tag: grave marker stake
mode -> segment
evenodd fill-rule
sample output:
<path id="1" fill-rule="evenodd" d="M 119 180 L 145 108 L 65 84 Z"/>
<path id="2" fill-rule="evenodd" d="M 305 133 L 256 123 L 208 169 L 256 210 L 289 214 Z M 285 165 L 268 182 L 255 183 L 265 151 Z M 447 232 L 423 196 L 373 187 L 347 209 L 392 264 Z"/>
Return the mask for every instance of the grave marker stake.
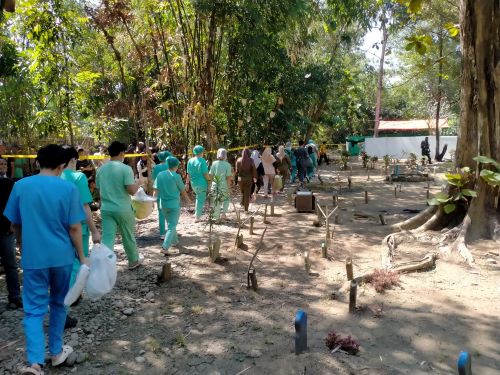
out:
<path id="1" fill-rule="evenodd" d="M 365 190 L 365 204 L 368 204 L 368 192 L 369 191 Z"/>
<path id="2" fill-rule="evenodd" d="M 386 223 L 385 218 L 383 214 L 379 214 L 379 218 L 382 225 L 386 225 Z"/>
<path id="3" fill-rule="evenodd" d="M 307 350 L 307 315 L 305 311 L 300 310 L 296 313 L 295 320 L 295 354 L 297 355 L 302 353 Z"/>
<path id="4" fill-rule="evenodd" d="M 469 353 L 464 351 L 459 354 L 459 357 L 457 363 L 458 371 L 458 375 L 472 375 L 471 362 L 471 357 Z"/>
<path id="5" fill-rule="evenodd" d="M 353 314 L 356 310 L 356 305 L 357 289 L 357 285 L 356 281 L 352 280 L 350 284 L 349 303 L 349 313 Z"/>
<path id="6" fill-rule="evenodd" d="M 353 269 L 352 260 L 349 256 L 347 259 L 346 257 L 346 268 L 347 280 L 349 281 L 353 279 Z"/>
<path id="7" fill-rule="evenodd" d="M 327 245 L 323 242 L 321 246 L 322 256 L 322 258 L 327 258 L 328 254 Z"/>
<path id="8" fill-rule="evenodd" d="M 254 217 L 252 216 L 251 218 L 250 216 L 249 232 L 250 235 L 253 235 L 254 234 L 253 230 L 254 224 Z"/>
<path id="9" fill-rule="evenodd" d="M 266 223 L 267 215 L 267 210 L 268 204 L 265 204 L 265 209 L 263 219 L 264 224 Z"/>

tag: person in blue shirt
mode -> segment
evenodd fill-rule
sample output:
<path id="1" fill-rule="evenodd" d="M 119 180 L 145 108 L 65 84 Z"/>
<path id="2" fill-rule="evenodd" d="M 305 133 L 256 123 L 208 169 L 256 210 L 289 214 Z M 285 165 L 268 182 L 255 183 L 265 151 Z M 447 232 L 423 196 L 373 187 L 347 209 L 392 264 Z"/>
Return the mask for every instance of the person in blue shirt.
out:
<path id="1" fill-rule="evenodd" d="M 206 199 L 209 179 L 210 181 L 208 166 L 206 161 L 203 157 L 204 149 L 201 145 L 196 145 L 193 150 L 194 157 L 189 160 L 187 164 L 187 174 L 186 185 L 189 186 L 189 182 L 196 196 L 195 211 L 195 222 L 200 222 L 203 211 L 203 209 Z"/>
<path id="2" fill-rule="evenodd" d="M 169 169 L 166 163 L 167 158 L 173 155 L 168 151 L 162 151 L 157 154 L 157 156 L 159 163 L 154 166 L 152 172 L 152 179 L 154 183 L 159 173 L 165 171 Z M 160 238 L 163 240 L 165 237 L 165 218 L 161 209 L 160 200 L 158 197 L 158 202 L 159 226 Z"/>
<path id="3" fill-rule="evenodd" d="M 12 223 L 16 237 L 21 249 L 21 264 L 23 271 L 23 292 L 24 326 L 28 367 L 22 369 L 21 374 L 43 374 L 42 367 L 45 361 L 45 342 L 43 322 L 50 305 L 49 336 L 49 350 L 53 367 L 62 364 L 73 351 L 71 347 L 63 344 L 63 334 L 66 316 L 66 309 L 64 305 L 64 298 L 69 288 L 71 273 L 76 252 L 82 264 L 90 264 L 83 251 L 81 222 L 86 219 L 77 188 L 72 184 L 59 177 L 65 167 L 64 150 L 60 146 L 52 144 L 39 149 L 37 156 L 40 174 L 22 179 L 15 184 L 3 213 Z"/>
<path id="4" fill-rule="evenodd" d="M 171 156 L 166 159 L 169 170 L 160 172 L 154 182 L 155 195 L 158 196 L 163 214 L 167 221 L 168 229 L 163 243 L 161 252 L 166 255 L 169 255 L 169 249 L 172 245 L 176 245 L 178 241 L 176 230 L 180 215 L 180 198 L 181 194 L 189 203 L 190 199 L 186 192 L 184 184 L 181 177 L 177 172 L 180 161 L 176 158 Z"/>

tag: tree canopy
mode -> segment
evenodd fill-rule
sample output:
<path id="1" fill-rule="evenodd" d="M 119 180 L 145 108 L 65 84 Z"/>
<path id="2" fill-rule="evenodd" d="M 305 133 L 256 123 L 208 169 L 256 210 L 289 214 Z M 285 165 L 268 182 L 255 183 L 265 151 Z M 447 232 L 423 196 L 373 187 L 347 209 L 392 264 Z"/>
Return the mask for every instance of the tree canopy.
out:
<path id="1" fill-rule="evenodd" d="M 75 144 L 89 138 L 99 143 L 115 138 L 128 142 L 146 138 L 181 152 L 200 142 L 210 147 L 273 143 L 313 136 L 333 142 L 343 142 L 348 134 L 373 134 L 378 61 L 363 46 L 367 32 L 377 30 L 383 17 L 391 17 L 386 55 L 394 57 L 394 66 L 386 67 L 381 114 L 383 119 L 434 118 L 438 96 L 441 104 L 441 114 L 456 122 L 459 110 L 459 42 L 457 37 L 458 9 L 443 0 L 416 6 L 414 1 L 350 0 L 346 1 L 286 0 L 258 2 L 249 0 L 144 0 L 107 0 L 87 2 L 75 0 L 18 0 L 15 14 L 4 13 L 0 33 L 0 136 L 34 147 L 50 139 L 62 139 Z"/>

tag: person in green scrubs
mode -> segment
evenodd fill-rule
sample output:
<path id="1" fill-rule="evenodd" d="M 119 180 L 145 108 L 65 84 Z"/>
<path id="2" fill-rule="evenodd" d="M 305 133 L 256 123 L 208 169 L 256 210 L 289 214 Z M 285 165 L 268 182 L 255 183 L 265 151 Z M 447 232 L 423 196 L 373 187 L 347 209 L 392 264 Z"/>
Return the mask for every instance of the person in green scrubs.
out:
<path id="1" fill-rule="evenodd" d="M 80 196 L 80 200 L 83 206 L 86 218 L 82 223 L 82 239 L 83 249 L 85 257 L 89 257 L 89 239 L 91 234 L 93 243 L 100 243 L 101 239 L 101 236 L 94 223 L 91 210 L 89 204 L 93 202 L 93 199 L 89 189 L 86 175 L 76 170 L 76 167 L 79 155 L 76 149 L 71 146 L 67 145 L 63 147 L 65 158 L 66 167 L 61 174 L 61 178 L 66 181 L 73 183 L 77 188 Z M 75 258 L 72 271 L 70 283 L 70 287 L 74 284 L 80 265 L 79 259 Z"/>
<path id="2" fill-rule="evenodd" d="M 158 159 L 161 163 L 154 165 L 152 173 L 152 179 L 154 183 L 159 173 L 168 170 L 168 166 L 166 163 L 167 158 L 173 155 L 168 151 L 162 151 L 157 154 Z M 158 208 L 159 224 L 160 238 L 163 240 L 165 236 L 165 218 L 161 209 L 161 205 L 160 198 L 158 198 Z"/>
<path id="3" fill-rule="evenodd" d="M 14 158 L 12 162 L 11 163 L 11 175 L 10 177 L 16 181 L 21 180 L 24 176 L 24 168 L 26 164 L 27 166 L 27 160 L 23 158 Z M 19 146 L 14 144 L 11 148 L 11 152 L 15 155 L 19 154 L 20 150 Z"/>
<path id="4" fill-rule="evenodd" d="M 232 168 L 229 162 L 227 162 L 227 152 L 225 148 L 220 148 L 217 153 L 217 160 L 213 162 L 209 172 L 212 181 L 211 186 L 211 199 L 213 203 L 214 214 L 213 216 L 213 220 L 226 219 L 226 214 L 228 210 L 230 202 L 230 195 L 229 186 L 231 186 L 232 176 L 233 178 Z M 222 216 L 221 213 L 221 205 L 222 207 Z"/>
<path id="5" fill-rule="evenodd" d="M 123 163 L 127 146 L 119 141 L 113 141 L 108 148 L 110 160 L 99 168 L 96 175 L 96 184 L 101 196 L 102 238 L 102 243 L 113 251 L 117 229 L 121 234 L 124 249 L 128 259 L 129 269 L 134 269 L 140 266 L 143 259 L 138 253 L 135 235 L 135 218 L 130 195 L 134 195 L 138 190 L 140 186 L 135 182 L 133 171 L 131 167 Z"/>
<path id="6" fill-rule="evenodd" d="M 206 161 L 203 157 L 204 153 L 204 148 L 200 145 L 196 145 L 193 150 L 194 157 L 189 160 L 187 166 L 187 174 L 186 185 L 189 186 L 189 182 L 196 196 L 195 211 L 195 222 L 200 222 L 207 194 L 208 184 L 210 178 L 208 172 L 208 166 Z"/>
<path id="7" fill-rule="evenodd" d="M 190 199 L 186 192 L 182 177 L 176 172 L 180 163 L 178 159 L 172 156 L 169 156 L 166 161 L 168 168 L 168 170 L 160 172 L 154 181 L 155 196 L 156 194 L 158 196 L 163 214 L 166 219 L 168 228 L 166 233 L 161 252 L 166 255 L 170 255 L 169 248 L 178 244 L 178 238 L 176 230 L 180 215 L 180 198 L 181 194 L 189 203 Z"/>

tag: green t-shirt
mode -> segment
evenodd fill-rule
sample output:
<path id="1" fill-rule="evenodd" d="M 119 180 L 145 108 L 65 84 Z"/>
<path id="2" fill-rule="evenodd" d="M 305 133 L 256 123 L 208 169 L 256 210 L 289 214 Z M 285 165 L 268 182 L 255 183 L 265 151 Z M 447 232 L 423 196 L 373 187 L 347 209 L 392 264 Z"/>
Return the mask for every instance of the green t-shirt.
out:
<path id="1" fill-rule="evenodd" d="M 160 208 L 180 208 L 180 193 L 185 190 L 185 186 L 180 175 L 178 173 L 168 170 L 166 171 L 160 172 L 154 182 L 153 187 L 159 191 L 160 204 Z"/>
<path id="2" fill-rule="evenodd" d="M 109 161 L 98 169 L 96 175 L 96 185 L 100 192 L 101 200 L 101 211 L 118 212 L 127 212 L 132 210 L 131 202 L 131 198 L 126 189 L 126 186 L 135 184 L 132 168 L 118 161 Z"/>
<path id="3" fill-rule="evenodd" d="M 26 160 L 21 158 L 16 158 L 14 161 L 14 173 L 13 177 L 17 179 L 23 178 L 24 174 L 23 169 L 25 164 L 27 164 Z"/>
<path id="4" fill-rule="evenodd" d="M 158 164 L 153 167 L 152 176 L 153 181 L 156 180 L 156 179 L 160 172 L 162 172 L 168 170 L 168 165 L 164 163 L 160 163 L 162 164 Z"/>
<path id="5" fill-rule="evenodd" d="M 212 181 L 212 188 L 213 190 L 218 183 L 219 190 L 227 190 L 228 188 L 227 181 L 227 177 L 232 176 L 232 168 L 230 164 L 225 160 L 215 160 L 211 166 L 209 174 L 212 176 L 218 176 L 217 181 L 214 178 Z"/>
<path id="6" fill-rule="evenodd" d="M 208 183 L 203 174 L 208 174 L 208 166 L 206 160 L 203 158 L 193 157 L 188 161 L 187 168 L 187 172 L 189 175 L 191 183 L 193 187 L 197 186 L 199 187 L 206 188 L 208 187 Z"/>
<path id="7" fill-rule="evenodd" d="M 66 181 L 70 182 L 76 186 L 80 197 L 80 201 L 82 205 L 92 203 L 93 199 L 88 186 L 88 181 L 86 176 L 82 172 L 74 171 L 70 169 L 64 169 L 61 175 L 61 178 Z M 88 229 L 87 230 L 86 219 L 82 223 L 82 231 L 84 235 L 87 233 Z"/>

